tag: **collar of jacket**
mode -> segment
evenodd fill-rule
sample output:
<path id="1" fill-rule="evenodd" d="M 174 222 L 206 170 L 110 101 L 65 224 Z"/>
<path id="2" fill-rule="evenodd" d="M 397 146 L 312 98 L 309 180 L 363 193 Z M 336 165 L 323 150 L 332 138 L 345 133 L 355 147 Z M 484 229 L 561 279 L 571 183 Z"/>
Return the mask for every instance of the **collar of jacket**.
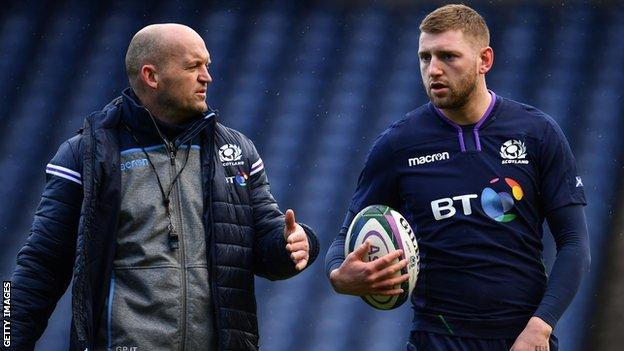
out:
<path id="1" fill-rule="evenodd" d="M 210 109 L 197 118 L 183 124 L 173 124 L 163 122 L 155 118 L 152 120 L 150 113 L 140 102 L 138 98 L 131 88 L 126 88 L 122 93 L 121 99 L 123 103 L 121 104 L 123 119 L 137 136 L 147 144 L 158 143 L 162 140 L 154 124 L 155 122 L 166 139 L 164 142 L 171 141 L 176 148 L 190 141 L 202 131 L 216 121 L 216 111 Z"/>

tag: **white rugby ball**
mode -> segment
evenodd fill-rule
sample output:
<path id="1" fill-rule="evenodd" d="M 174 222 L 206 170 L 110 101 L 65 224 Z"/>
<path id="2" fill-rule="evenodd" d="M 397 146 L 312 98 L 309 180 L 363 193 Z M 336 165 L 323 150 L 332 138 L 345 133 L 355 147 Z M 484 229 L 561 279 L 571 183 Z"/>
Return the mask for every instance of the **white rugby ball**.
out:
<path id="1" fill-rule="evenodd" d="M 407 266 L 394 275 L 398 276 L 409 273 L 409 280 L 401 284 L 397 284 L 394 288 L 403 288 L 403 294 L 391 296 L 375 295 L 362 296 L 363 300 L 371 306 L 381 310 L 390 310 L 398 307 L 407 301 L 416 285 L 419 269 L 419 254 L 418 247 L 414 232 L 405 218 L 399 213 L 386 205 L 373 205 L 365 208 L 356 215 L 351 223 L 345 238 L 345 257 L 366 241 L 370 241 L 370 248 L 363 258 L 365 262 L 373 261 L 391 252 L 399 249 L 403 251 L 403 255 L 392 263 L 398 262 L 405 258 L 409 259 Z"/>

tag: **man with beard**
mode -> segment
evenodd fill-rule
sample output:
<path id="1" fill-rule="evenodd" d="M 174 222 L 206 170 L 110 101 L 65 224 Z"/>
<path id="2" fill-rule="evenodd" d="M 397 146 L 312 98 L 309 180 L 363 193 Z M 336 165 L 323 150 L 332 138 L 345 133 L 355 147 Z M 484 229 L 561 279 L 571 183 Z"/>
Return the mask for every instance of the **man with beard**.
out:
<path id="1" fill-rule="evenodd" d="M 408 350 L 507 350 L 518 351 L 557 350 L 557 340 L 552 330 L 578 289 L 583 274 L 589 267 L 588 237 L 583 207 L 585 203 L 582 180 L 577 175 L 574 158 L 564 135 L 553 119 L 535 108 L 499 96 L 486 88 L 485 75 L 493 65 L 493 51 L 489 44 L 489 31 L 482 17 L 468 6 L 448 5 L 431 12 L 420 24 L 419 56 L 422 80 L 430 101 L 391 126 L 376 139 L 360 177 L 342 228 L 327 253 L 326 270 L 334 289 L 339 293 L 355 295 L 395 295 L 403 292 L 395 285 L 407 280 L 409 275 L 395 276 L 408 260 L 399 260 L 400 250 L 371 262 L 361 260 L 371 244 L 365 243 L 344 258 L 345 234 L 355 214 L 371 204 L 384 204 L 399 210 L 416 230 L 421 256 L 420 276 L 412 296 L 414 315 Z M 546 218 L 557 245 L 557 258 L 548 280 L 542 262 L 542 224 Z"/>

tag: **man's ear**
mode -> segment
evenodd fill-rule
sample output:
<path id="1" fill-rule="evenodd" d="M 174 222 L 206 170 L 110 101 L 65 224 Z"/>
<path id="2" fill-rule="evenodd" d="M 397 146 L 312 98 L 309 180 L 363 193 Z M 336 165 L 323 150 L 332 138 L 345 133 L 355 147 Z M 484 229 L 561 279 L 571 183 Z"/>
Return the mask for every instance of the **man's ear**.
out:
<path id="1" fill-rule="evenodd" d="M 147 65 L 143 65 L 141 68 L 140 73 L 140 77 L 143 82 L 146 86 L 151 88 L 153 89 L 157 89 L 158 87 L 158 73 L 156 67 L 153 65 L 149 64 Z"/>
<path id="2" fill-rule="evenodd" d="M 493 50 L 490 46 L 483 48 L 480 50 L 479 57 L 480 60 L 479 65 L 479 73 L 481 74 L 485 74 L 492 68 L 494 60 L 494 55 Z"/>

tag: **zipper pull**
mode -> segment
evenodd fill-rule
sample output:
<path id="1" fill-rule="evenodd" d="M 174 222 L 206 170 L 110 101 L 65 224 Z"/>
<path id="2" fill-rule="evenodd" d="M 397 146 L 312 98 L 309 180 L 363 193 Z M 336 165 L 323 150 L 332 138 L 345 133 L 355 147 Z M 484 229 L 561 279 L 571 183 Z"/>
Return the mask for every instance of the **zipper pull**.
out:
<path id="1" fill-rule="evenodd" d="M 167 143 L 169 154 L 171 165 L 175 165 L 176 151 L 177 151 L 173 143 L 169 141 L 167 141 Z"/>

